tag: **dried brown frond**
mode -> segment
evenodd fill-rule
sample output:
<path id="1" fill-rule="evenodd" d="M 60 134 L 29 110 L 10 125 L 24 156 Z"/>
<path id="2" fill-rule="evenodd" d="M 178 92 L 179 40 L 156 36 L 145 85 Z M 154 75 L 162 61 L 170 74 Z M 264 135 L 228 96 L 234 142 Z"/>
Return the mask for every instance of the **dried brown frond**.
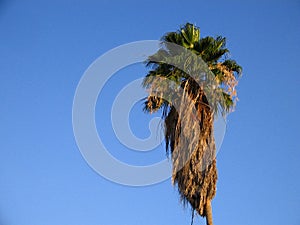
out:
<path id="1" fill-rule="evenodd" d="M 205 208 L 206 202 L 211 200 L 214 196 L 216 192 L 217 173 L 215 156 L 216 150 L 213 134 L 213 115 L 206 103 L 202 104 L 203 98 L 200 97 L 204 94 L 199 89 L 197 95 L 191 95 L 191 91 L 188 89 L 189 85 L 187 81 L 184 88 L 184 93 L 181 97 L 171 109 L 165 120 L 165 134 L 167 151 L 169 147 L 172 153 L 173 171 L 172 180 L 174 185 L 176 184 L 182 200 L 185 203 L 189 202 L 193 208 L 202 216 L 206 216 Z"/>

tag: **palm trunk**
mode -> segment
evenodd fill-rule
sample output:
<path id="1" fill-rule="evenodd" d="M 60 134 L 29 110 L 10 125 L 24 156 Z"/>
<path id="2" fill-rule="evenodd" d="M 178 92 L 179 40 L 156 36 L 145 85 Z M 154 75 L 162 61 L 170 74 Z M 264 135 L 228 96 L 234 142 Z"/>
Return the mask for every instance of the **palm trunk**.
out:
<path id="1" fill-rule="evenodd" d="M 210 200 L 207 200 L 205 208 L 206 214 L 206 225 L 213 225 L 212 213 L 212 209 L 211 202 Z"/>

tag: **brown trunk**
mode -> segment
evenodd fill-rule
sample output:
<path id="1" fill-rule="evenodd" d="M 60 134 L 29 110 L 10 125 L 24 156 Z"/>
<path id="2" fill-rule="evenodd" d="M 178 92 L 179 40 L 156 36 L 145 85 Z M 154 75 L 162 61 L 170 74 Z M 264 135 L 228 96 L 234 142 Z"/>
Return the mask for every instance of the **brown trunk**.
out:
<path id="1" fill-rule="evenodd" d="M 209 225 L 213 225 L 212 212 L 211 201 L 209 200 L 207 200 L 205 208 L 206 214 L 206 224 Z"/>

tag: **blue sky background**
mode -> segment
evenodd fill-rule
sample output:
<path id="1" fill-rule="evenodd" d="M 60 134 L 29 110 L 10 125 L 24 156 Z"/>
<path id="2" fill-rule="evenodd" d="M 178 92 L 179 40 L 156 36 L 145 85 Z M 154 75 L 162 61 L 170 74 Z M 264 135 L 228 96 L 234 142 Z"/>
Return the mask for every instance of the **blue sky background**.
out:
<path id="1" fill-rule="evenodd" d="M 33 1 L 1 0 L 0 5 L 0 125 L 0 225 L 51 225 L 55 224 L 72 225 L 175 225 L 190 224 L 191 211 L 180 206 L 176 189 L 172 187 L 170 179 L 159 184 L 141 188 L 123 186 L 107 181 L 92 170 L 83 159 L 76 145 L 72 128 L 72 103 L 77 84 L 86 69 L 94 60 L 107 51 L 119 45 L 138 40 L 159 39 L 164 33 L 175 30 L 187 21 L 197 24 L 201 29 L 202 36 L 220 34 L 227 37 L 232 56 L 244 67 L 243 76 L 239 84 L 239 101 L 235 113 L 229 116 L 226 136 L 218 156 L 219 177 L 217 194 L 213 202 L 214 221 L 216 225 L 283 225 L 300 225 L 300 191 L 299 184 L 300 160 L 299 127 L 300 103 L 298 91 L 300 84 L 299 54 L 300 50 L 300 0 L 274 1 L 156 1 Z M 112 153 L 124 161 L 139 164 L 142 156 L 127 149 L 117 141 L 109 124 L 110 106 L 114 94 L 127 83 L 136 78 L 143 76 L 146 72 L 142 64 L 126 68 L 115 75 L 105 87 L 104 96 L 112 95 L 104 101 L 99 100 L 96 109 L 96 118 L 99 132 Z M 146 138 L 149 133 L 147 125 L 150 117 L 142 113 L 140 105 L 135 105 L 130 123 L 137 136 Z M 163 147 L 161 147 L 150 160 L 164 157 Z M 197 218 L 194 224 L 205 224 L 204 220 Z"/>

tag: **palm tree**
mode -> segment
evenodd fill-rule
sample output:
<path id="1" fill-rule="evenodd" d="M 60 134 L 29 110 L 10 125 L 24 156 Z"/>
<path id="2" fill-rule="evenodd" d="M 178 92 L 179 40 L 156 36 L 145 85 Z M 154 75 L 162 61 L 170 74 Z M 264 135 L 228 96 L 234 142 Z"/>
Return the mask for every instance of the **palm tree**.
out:
<path id="1" fill-rule="evenodd" d="M 177 31 L 168 33 L 163 36 L 160 50 L 148 58 L 146 63 L 150 70 L 144 79 L 143 85 L 150 93 L 145 100 L 144 111 L 152 113 L 161 109 L 164 122 L 164 131 L 167 155 L 172 156 L 172 181 L 177 187 L 183 203 L 191 205 L 193 211 L 206 218 L 207 225 L 213 225 L 211 202 L 216 193 L 217 170 L 216 165 L 216 149 L 213 130 L 213 123 L 216 116 L 221 114 L 225 116 L 234 109 L 237 98 L 235 89 L 238 77 L 241 73 L 241 68 L 234 60 L 230 59 L 229 51 L 226 47 L 226 39 L 220 36 L 200 38 L 200 29 L 192 24 L 187 23 Z M 185 53 L 179 50 L 181 48 L 187 49 Z M 171 59 L 173 63 L 168 63 L 168 59 Z"/>

